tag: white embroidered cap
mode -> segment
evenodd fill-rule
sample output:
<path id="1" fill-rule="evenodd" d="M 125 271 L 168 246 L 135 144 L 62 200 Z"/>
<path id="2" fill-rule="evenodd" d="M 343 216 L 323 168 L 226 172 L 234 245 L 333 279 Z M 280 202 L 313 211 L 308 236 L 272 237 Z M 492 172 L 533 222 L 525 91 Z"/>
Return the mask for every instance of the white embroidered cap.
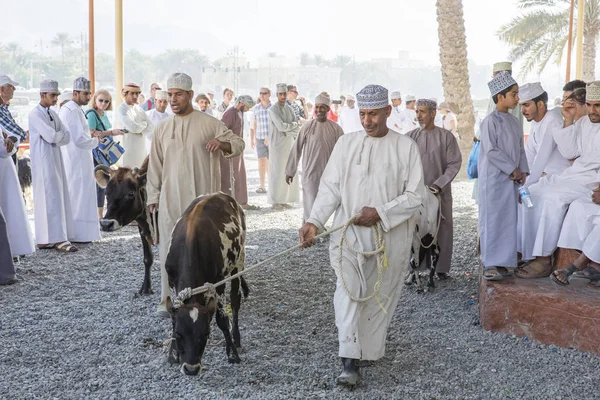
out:
<path id="1" fill-rule="evenodd" d="M 522 103 L 532 100 L 543 94 L 545 92 L 540 82 L 533 83 L 528 83 L 523 85 L 519 87 L 519 102 Z"/>
<path id="2" fill-rule="evenodd" d="M 58 83 L 57 81 L 48 79 L 49 80 L 45 80 L 40 83 L 40 93 L 53 93 L 60 94 L 60 92 L 58 88 Z"/>
<path id="3" fill-rule="evenodd" d="M 168 77 L 167 84 L 167 89 L 181 89 L 187 91 L 192 90 L 192 80 L 190 76 L 184 73 L 175 73 Z"/>

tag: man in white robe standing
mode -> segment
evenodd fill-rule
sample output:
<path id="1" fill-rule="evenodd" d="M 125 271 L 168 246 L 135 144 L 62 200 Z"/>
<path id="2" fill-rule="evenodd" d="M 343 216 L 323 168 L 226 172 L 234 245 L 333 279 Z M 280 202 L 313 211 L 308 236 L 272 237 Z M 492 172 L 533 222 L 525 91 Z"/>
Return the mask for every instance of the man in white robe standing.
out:
<path id="1" fill-rule="evenodd" d="M 285 169 L 290 152 L 298 135 L 301 125 L 297 120 L 296 116 L 292 108 L 286 103 L 287 95 L 287 86 L 284 82 L 277 85 L 277 96 L 278 102 L 272 105 L 269 109 L 269 141 L 268 146 L 269 152 L 268 167 L 269 175 L 268 173 L 269 187 L 267 201 L 275 209 L 290 208 L 291 206 L 287 203 L 294 203 L 299 202 L 299 184 L 297 180 L 288 185 L 286 181 Z"/>
<path id="2" fill-rule="evenodd" d="M 217 119 L 191 107 L 194 96 L 191 77 L 183 73 L 175 73 L 168 78 L 167 87 L 171 106 L 174 114 L 161 122 L 154 133 L 148 167 L 146 188 L 148 197 L 147 202 L 151 213 L 158 209 L 159 250 L 161 265 L 161 299 L 157 310 L 160 316 L 169 317 L 168 308 L 168 300 L 170 293 L 165 266 L 166 258 L 170 247 L 171 233 L 177 221 L 193 200 L 200 195 L 217 192 L 220 181 L 220 160 L 219 153 L 223 153 L 226 157 L 233 157 L 242 154 L 245 146 L 242 138 L 236 135 Z M 218 152 L 211 158 L 210 153 Z"/>
<path id="3" fill-rule="evenodd" d="M 10 254 L 17 259 L 20 256 L 30 254 L 35 251 L 35 247 L 29 224 L 21 187 L 19 181 L 16 168 L 11 157 L 17 152 L 20 141 L 14 141 L 4 129 L 0 129 L 0 209 L 4 210 L 4 217 L 7 230 L 8 241 L 10 244 Z M 0 271 L 0 281 L 7 280 L 2 277 Z"/>
<path id="4" fill-rule="evenodd" d="M 417 113 L 415 109 L 416 103 L 416 99 L 414 95 L 407 95 L 405 100 L 405 104 L 406 108 L 402 112 L 403 124 L 401 133 L 405 134 L 417 128 L 418 128 L 419 124 L 417 120 Z"/>
<path id="5" fill-rule="evenodd" d="M 141 166 L 146 157 L 146 142 L 144 137 L 151 135 L 154 129 L 154 125 L 150 119 L 137 103 L 139 95 L 141 91 L 140 87 L 134 83 L 128 83 L 123 89 L 121 93 L 124 101 L 115 112 L 115 127 L 123 131 L 127 131 L 124 136 L 122 141 L 122 145 L 125 151 L 120 161 L 121 165 L 133 168 Z"/>
<path id="6" fill-rule="evenodd" d="M 60 93 L 58 89 L 58 82 L 51 80 L 46 80 L 40 83 L 40 103 L 33 109 L 29 115 L 30 149 L 33 194 L 34 204 L 35 238 L 38 248 L 43 249 L 54 248 L 62 252 L 74 252 L 79 250 L 68 241 L 75 231 L 66 176 L 60 147 L 67 145 L 70 141 L 70 133 L 66 125 L 62 123 L 58 115 L 50 107 L 54 106 Z"/>
<path id="7" fill-rule="evenodd" d="M 391 93 L 392 109 L 390 116 L 387 120 L 387 127 L 392 130 L 396 132 L 404 134 L 404 116 L 403 111 L 400 107 L 402 103 L 401 92 L 399 91 L 395 91 Z"/>
<path id="8" fill-rule="evenodd" d="M 359 111 L 355 104 L 355 97 L 352 95 L 346 95 L 346 107 L 344 107 L 340 113 L 339 123 L 344 133 L 350 133 L 359 131 L 364 129 L 363 128 L 360 121 Z"/>
<path id="9" fill-rule="evenodd" d="M 359 360 L 378 360 L 384 356 L 387 331 L 397 305 L 405 274 L 408 267 L 411 243 L 415 226 L 415 216 L 421 204 L 425 189 L 419 149 L 413 140 L 388 130 L 386 121 L 392 110 L 389 104 L 387 88 L 369 84 L 356 95 L 364 130 L 344 135 L 338 140 L 322 177 L 317 197 L 308 220 L 299 231 L 300 242 L 306 247 L 312 246 L 316 233 L 323 230 L 328 219 L 335 211 L 334 226 L 339 226 L 354 218 L 346 233 L 347 244 L 361 251 L 373 250 L 376 246 L 371 227 L 378 225 L 382 229 L 388 263 L 379 282 L 376 256 L 367 256 L 356 253 L 343 244 L 341 267 L 338 262 L 341 230 L 331 234 L 330 259 L 337 276 L 337 284 L 334 300 L 335 319 L 338 330 L 339 352 L 344 370 L 337 380 L 338 384 L 353 386 L 360 381 Z M 362 302 L 351 299 L 364 298 L 374 294 L 375 283 L 381 284 L 378 297 Z"/>
<path id="10" fill-rule="evenodd" d="M 529 187 L 533 204 L 532 208 L 520 207 L 521 219 L 518 241 L 523 260 L 530 261 L 517 269 L 516 276 L 523 278 L 537 278 L 549 276 L 552 270 L 551 256 L 556 249 L 564 219 L 570 204 L 576 200 L 589 195 L 590 191 L 598 187 L 600 164 L 600 80 L 586 85 L 586 100 L 588 115 L 574 122 L 576 108 L 565 101 L 563 108 L 564 128 L 554 131 L 553 137 L 561 154 L 569 160 L 574 160 L 572 165 L 561 173 L 541 178 L 537 183 Z"/>
<path id="11" fill-rule="evenodd" d="M 531 174 L 527 180 L 526 186 L 529 186 L 537 182 L 542 176 L 552 175 L 561 173 L 570 166 L 569 160 L 561 155 L 553 139 L 553 132 L 563 128 L 563 120 L 562 115 L 554 112 L 549 112 L 547 108 L 548 96 L 539 82 L 522 85 L 519 89 L 519 99 L 523 115 L 528 122 L 531 122 L 531 129 L 525 147 L 526 154 L 529 167 Z"/>
<path id="12" fill-rule="evenodd" d="M 94 175 L 94 167 L 92 149 L 98 146 L 98 138 L 102 132 L 95 131 L 90 132 L 86 117 L 81 106 L 89 104 L 90 94 L 90 81 L 83 77 L 78 77 L 73 84 L 73 96 L 71 100 L 60 108 L 59 115 L 62 122 L 68 129 L 71 134 L 71 140 L 66 146 L 62 146 L 61 150 L 66 174 L 74 226 L 74 230 L 69 239 L 75 243 L 87 243 L 101 239 L 97 207 L 96 182 Z M 108 130 L 105 134 L 111 134 Z"/>
<path id="13" fill-rule="evenodd" d="M 168 104 L 168 91 L 158 90 L 155 93 L 155 100 L 153 104 L 154 108 L 146 112 L 150 120 L 151 120 L 155 127 L 163 120 L 170 115 L 166 112 Z M 146 141 L 146 149 L 148 155 L 150 152 L 151 144 L 153 133 L 150 133 L 145 137 Z"/>

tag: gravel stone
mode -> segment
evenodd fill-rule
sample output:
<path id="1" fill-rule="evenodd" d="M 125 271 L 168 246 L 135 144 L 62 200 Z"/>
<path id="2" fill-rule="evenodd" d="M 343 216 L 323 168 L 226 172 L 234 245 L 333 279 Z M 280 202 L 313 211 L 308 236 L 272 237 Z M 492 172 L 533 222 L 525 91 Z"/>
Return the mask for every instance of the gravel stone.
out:
<path id="1" fill-rule="evenodd" d="M 414 287 L 405 287 L 389 331 L 385 358 L 363 364 L 364 383 L 353 391 L 338 387 L 334 382 L 341 369 L 332 301 L 336 278 L 328 260 L 327 240 L 313 248 L 287 256 L 246 275 L 252 292 L 241 308 L 240 325 L 242 340 L 241 364 L 228 364 L 221 332 L 215 325 L 203 361 L 203 374 L 196 377 L 183 376 L 177 367 L 166 363 L 166 341 L 170 334 L 170 321 L 156 317 L 160 278 L 158 256 L 152 271 L 154 295 L 136 296 L 143 278 L 142 250 L 137 228 L 131 226 L 104 236 L 100 242 L 82 246 L 78 253 L 64 255 L 52 250 L 42 250 L 18 263 L 19 284 L 0 288 L 0 359 L 0 399 L 238 399 L 600 399 L 598 384 L 600 357 L 570 349 L 542 345 L 530 339 L 482 331 L 478 317 L 476 237 L 477 212 L 471 197 L 472 183 L 467 181 L 454 183 L 455 240 L 451 279 L 437 282 L 432 293 L 417 294 Z M 297 243 L 297 232 L 302 220 L 301 205 L 277 213 L 267 208 L 266 196 L 253 193 L 258 185 L 257 158 L 247 151 L 250 203 L 262 206 L 263 210 L 247 212 L 247 267 Z"/>

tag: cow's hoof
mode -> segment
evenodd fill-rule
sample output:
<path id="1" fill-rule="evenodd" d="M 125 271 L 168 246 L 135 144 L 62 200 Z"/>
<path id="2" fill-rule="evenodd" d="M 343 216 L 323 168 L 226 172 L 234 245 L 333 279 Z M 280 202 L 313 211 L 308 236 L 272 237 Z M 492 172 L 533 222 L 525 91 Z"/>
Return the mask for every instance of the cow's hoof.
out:
<path id="1" fill-rule="evenodd" d="M 237 364 L 241 362 L 241 360 L 239 356 L 238 355 L 234 355 L 229 357 L 228 358 L 228 362 L 231 364 Z"/>
<path id="2" fill-rule="evenodd" d="M 142 296 L 145 295 L 151 295 L 155 293 L 151 290 L 153 289 L 145 289 L 143 288 L 139 290 L 138 294 Z"/>

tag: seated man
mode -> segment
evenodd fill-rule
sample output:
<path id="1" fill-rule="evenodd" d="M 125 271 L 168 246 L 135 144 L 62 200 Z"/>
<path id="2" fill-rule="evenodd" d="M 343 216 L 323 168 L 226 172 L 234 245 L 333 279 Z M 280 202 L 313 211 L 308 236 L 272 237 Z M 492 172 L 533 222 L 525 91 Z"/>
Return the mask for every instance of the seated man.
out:
<path id="1" fill-rule="evenodd" d="M 553 137 L 561 154 L 568 159 L 575 159 L 572 165 L 560 174 L 542 177 L 539 182 L 529 187 L 534 206 L 530 208 L 523 207 L 519 209 L 521 222 L 518 234 L 518 250 L 522 255 L 522 260 L 532 260 L 518 268 L 515 275 L 521 278 L 536 278 L 549 276 L 552 270 L 551 257 L 557 246 L 562 225 L 569 206 L 572 202 L 589 194 L 590 191 L 598 186 L 598 171 L 600 167 L 600 81 L 588 83 L 586 98 L 588 115 L 574 122 L 576 108 L 565 105 L 562 110 L 565 121 L 564 128 L 553 132 Z"/>
<path id="2" fill-rule="evenodd" d="M 559 285 L 595 283 L 596 285 L 600 284 L 600 186 L 592 191 L 591 198 L 587 197 L 582 198 L 572 203 L 565 218 L 558 243 L 559 247 L 582 251 L 581 255 L 568 267 L 554 271 L 552 275 L 552 280 Z"/>

